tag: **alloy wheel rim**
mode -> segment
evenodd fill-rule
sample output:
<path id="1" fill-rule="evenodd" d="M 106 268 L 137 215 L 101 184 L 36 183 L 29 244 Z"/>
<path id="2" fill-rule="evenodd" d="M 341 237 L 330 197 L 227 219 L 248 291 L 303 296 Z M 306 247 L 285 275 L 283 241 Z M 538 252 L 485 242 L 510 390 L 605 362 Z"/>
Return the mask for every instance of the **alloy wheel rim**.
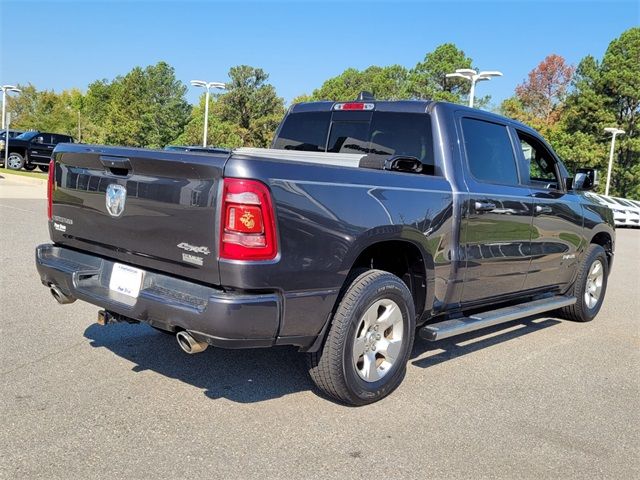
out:
<path id="1" fill-rule="evenodd" d="M 16 169 L 20 164 L 20 160 L 17 156 L 11 155 L 9 155 L 8 160 L 8 164 L 9 168 L 11 168 Z"/>
<path id="2" fill-rule="evenodd" d="M 599 260 L 594 261 L 589 270 L 587 277 L 584 296 L 584 301 L 589 309 L 593 309 L 599 301 L 601 296 L 604 279 L 604 268 L 602 262 Z"/>
<path id="3" fill-rule="evenodd" d="M 356 372 L 362 380 L 370 383 L 380 380 L 391 371 L 401 353 L 404 335 L 404 324 L 401 310 L 397 303 L 389 299 L 382 299 L 373 303 L 366 311 L 359 322 L 353 344 L 353 362 Z"/>

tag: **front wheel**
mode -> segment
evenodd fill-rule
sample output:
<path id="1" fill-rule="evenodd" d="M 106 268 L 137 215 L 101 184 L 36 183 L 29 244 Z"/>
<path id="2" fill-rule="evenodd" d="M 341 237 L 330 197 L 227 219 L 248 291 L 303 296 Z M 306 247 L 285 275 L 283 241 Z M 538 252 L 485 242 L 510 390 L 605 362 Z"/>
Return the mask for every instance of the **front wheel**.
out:
<path id="1" fill-rule="evenodd" d="M 38 165 L 38 167 L 42 172 L 47 173 L 49 170 L 49 165 Z"/>
<path id="2" fill-rule="evenodd" d="M 587 322 L 593 320 L 599 311 L 602 305 L 605 296 L 609 272 L 607 256 L 603 247 L 595 244 L 591 244 L 584 254 L 584 258 L 579 267 L 578 274 L 573 287 L 573 294 L 577 299 L 575 304 L 565 307 L 561 311 L 561 316 L 570 320 L 582 322 Z"/>
<path id="3" fill-rule="evenodd" d="M 403 380 L 414 340 L 415 326 L 415 310 L 411 294 L 406 285 L 396 276 L 384 271 L 370 270 L 356 277 L 346 291 L 335 313 L 325 342 L 320 351 L 308 354 L 309 373 L 315 384 L 327 395 L 346 404 L 363 405 L 378 401 L 396 389 Z"/>
<path id="4" fill-rule="evenodd" d="M 25 170 L 29 171 L 33 171 L 36 167 L 36 165 L 30 164 L 25 164 L 24 167 Z"/>
<path id="5" fill-rule="evenodd" d="M 18 170 L 22 169 L 25 164 L 24 158 L 21 154 L 14 152 L 10 152 L 8 156 L 7 162 L 8 168 L 14 170 Z"/>

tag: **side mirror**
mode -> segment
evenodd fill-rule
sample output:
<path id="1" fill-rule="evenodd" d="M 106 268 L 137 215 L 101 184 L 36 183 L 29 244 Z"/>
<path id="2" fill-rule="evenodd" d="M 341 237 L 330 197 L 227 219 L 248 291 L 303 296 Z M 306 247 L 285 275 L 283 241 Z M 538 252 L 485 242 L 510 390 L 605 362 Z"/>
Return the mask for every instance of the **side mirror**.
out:
<path id="1" fill-rule="evenodd" d="M 576 173 L 572 183 L 572 188 L 575 190 L 579 190 L 584 191 L 593 190 L 599 183 L 599 177 L 597 169 L 587 168 L 580 168 L 576 170 Z"/>

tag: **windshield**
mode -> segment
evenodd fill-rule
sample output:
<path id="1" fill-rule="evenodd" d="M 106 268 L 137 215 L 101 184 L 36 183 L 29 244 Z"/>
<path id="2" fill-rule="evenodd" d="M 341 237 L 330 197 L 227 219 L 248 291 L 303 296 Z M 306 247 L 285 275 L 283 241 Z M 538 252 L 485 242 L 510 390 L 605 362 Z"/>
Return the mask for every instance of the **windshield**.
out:
<path id="1" fill-rule="evenodd" d="M 430 116 L 423 113 L 387 112 L 305 112 L 288 114 L 271 148 L 279 149 L 319 152 L 365 154 L 387 156 L 413 156 L 426 165 L 434 165 Z"/>
<path id="2" fill-rule="evenodd" d="M 31 131 L 29 132 L 25 132 L 15 137 L 15 139 L 24 140 L 28 141 L 35 137 L 35 136 L 39 134 L 39 132 L 37 131 Z"/>

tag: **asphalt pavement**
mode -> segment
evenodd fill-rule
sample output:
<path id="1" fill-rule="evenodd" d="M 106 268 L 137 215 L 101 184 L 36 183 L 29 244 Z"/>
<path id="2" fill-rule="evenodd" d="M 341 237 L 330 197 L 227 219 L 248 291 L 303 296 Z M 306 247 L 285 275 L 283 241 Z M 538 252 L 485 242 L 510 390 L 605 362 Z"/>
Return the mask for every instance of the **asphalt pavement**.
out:
<path id="1" fill-rule="evenodd" d="M 404 382 L 388 399 L 360 409 L 338 405 L 318 395 L 307 377 L 302 356 L 290 348 L 243 350 L 210 349 L 193 357 L 181 352 L 175 340 L 144 325 L 113 325 L 102 328 L 95 323 L 98 308 L 81 302 L 65 306 L 57 304 L 39 280 L 34 264 L 34 246 L 48 241 L 44 185 L 0 173 L 0 479 L 187 478 L 247 479 L 252 478 L 420 479 L 433 478 L 580 478 L 640 479 L 640 230 L 618 230 L 616 258 L 603 310 L 592 323 L 582 324 L 541 316 L 435 343 L 417 340 Z"/>

